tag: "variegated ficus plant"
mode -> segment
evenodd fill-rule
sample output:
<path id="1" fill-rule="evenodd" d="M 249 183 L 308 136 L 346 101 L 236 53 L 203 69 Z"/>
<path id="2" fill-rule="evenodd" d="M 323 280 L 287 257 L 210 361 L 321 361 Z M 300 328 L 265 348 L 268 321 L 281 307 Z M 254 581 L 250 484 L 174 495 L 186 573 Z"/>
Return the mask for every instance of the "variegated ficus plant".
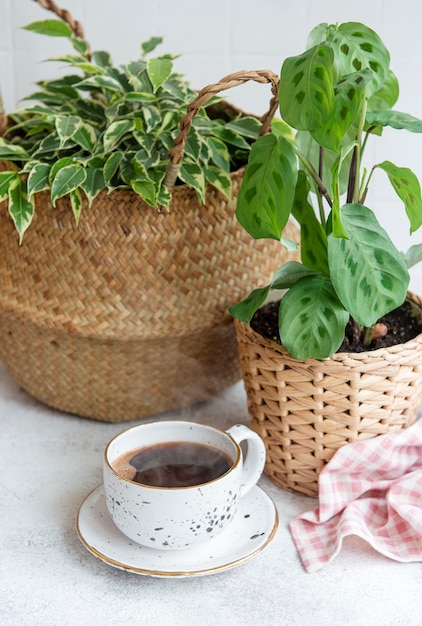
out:
<path id="1" fill-rule="evenodd" d="M 70 70 L 63 77 L 37 82 L 38 90 L 25 99 L 31 102 L 8 116 L 8 129 L 0 139 L 0 201 L 8 199 L 8 208 L 21 240 L 34 215 L 36 194 L 49 189 L 53 208 L 60 197 L 68 196 L 77 223 L 86 197 L 89 206 L 101 190 L 131 189 L 152 207 L 169 209 L 171 194 L 164 183 L 169 151 L 178 132 L 180 120 L 197 94 L 174 68 L 175 55 L 166 54 L 151 56 L 162 39 L 155 37 L 142 44 L 140 58 L 121 66 L 114 66 L 109 53 L 103 51 L 91 52 L 87 41 L 74 33 L 70 25 L 63 20 L 49 19 L 30 23 L 25 29 L 43 35 L 67 38 L 74 49 L 74 53 L 54 57 L 50 60 L 63 63 Z M 184 158 L 179 173 L 179 180 L 194 189 L 200 201 L 204 200 L 206 185 L 211 184 L 229 198 L 231 193 L 231 172 L 246 163 L 251 144 L 259 132 L 260 124 L 256 118 L 240 114 L 229 121 L 222 115 L 214 119 L 202 108 L 195 117 L 184 151 Z"/>
<path id="2" fill-rule="evenodd" d="M 329 357 L 337 351 L 344 339 L 346 326 L 350 319 L 369 346 L 373 327 L 380 318 L 404 303 L 409 282 L 408 268 L 422 259 L 422 244 L 414 244 L 406 254 L 399 252 L 371 209 L 366 205 L 369 183 L 380 170 L 385 174 L 404 206 L 412 233 L 422 225 L 422 203 L 420 185 L 413 171 L 386 160 L 368 167 L 365 163 L 365 153 L 369 138 L 381 135 L 385 127 L 422 133 L 422 121 L 410 115 L 393 110 L 399 94 L 398 82 L 390 67 L 390 55 L 379 36 L 367 26 L 359 23 L 346 23 L 339 25 L 320 24 L 310 32 L 306 51 L 298 56 L 287 58 L 283 63 L 280 76 L 280 119 L 270 135 L 260 137 L 253 146 L 238 199 L 237 210 L 238 222 L 255 238 L 274 238 L 291 250 L 295 245 L 283 239 L 283 229 L 291 215 L 300 225 L 300 261 L 287 261 L 275 272 L 271 284 L 256 289 L 243 301 L 231 307 L 231 314 L 248 324 L 272 289 L 286 290 L 281 300 L 278 323 L 281 343 L 297 359 Z"/>

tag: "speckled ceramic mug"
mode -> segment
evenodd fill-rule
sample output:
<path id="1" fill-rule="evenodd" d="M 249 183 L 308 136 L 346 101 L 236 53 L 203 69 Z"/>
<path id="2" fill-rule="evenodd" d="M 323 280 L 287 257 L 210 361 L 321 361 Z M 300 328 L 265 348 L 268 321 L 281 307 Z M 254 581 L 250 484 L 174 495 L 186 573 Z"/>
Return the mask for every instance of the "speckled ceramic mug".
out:
<path id="1" fill-rule="evenodd" d="M 158 421 L 143 424 L 125 430 L 110 441 L 105 450 L 103 467 L 104 485 L 107 507 L 112 519 L 119 530 L 132 540 L 145 546 L 165 550 L 187 549 L 217 536 L 229 525 L 236 512 L 239 500 L 244 495 L 256 484 L 263 471 L 265 460 L 265 447 L 261 438 L 245 425 L 236 425 L 225 431 L 206 425 L 184 421 Z M 218 449 L 229 459 L 230 465 L 226 472 L 210 482 L 186 487 L 156 487 L 138 483 L 121 475 L 112 467 L 123 454 L 173 442 L 190 442 L 202 444 Z M 244 457 L 240 443 L 247 441 L 247 452 Z"/>

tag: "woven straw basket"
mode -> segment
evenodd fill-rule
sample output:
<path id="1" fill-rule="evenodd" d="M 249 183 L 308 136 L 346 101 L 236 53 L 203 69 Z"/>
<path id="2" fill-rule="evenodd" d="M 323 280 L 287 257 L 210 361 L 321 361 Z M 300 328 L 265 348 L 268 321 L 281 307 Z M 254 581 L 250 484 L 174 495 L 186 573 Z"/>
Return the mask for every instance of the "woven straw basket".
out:
<path id="1" fill-rule="evenodd" d="M 38 194 L 34 219 L 20 247 L 6 204 L 0 205 L 0 358 L 17 382 L 37 399 L 60 410 L 105 421 L 122 422 L 186 406 L 205 399 L 236 382 L 241 376 L 233 322 L 226 310 L 229 305 L 245 296 L 251 284 L 266 282 L 280 262 L 278 242 L 252 242 L 235 219 L 235 203 L 244 172 L 242 168 L 232 174 L 233 199 L 229 203 L 216 189 L 208 189 L 205 206 L 200 206 L 193 190 L 184 185 L 174 187 L 171 213 L 156 213 L 133 192 L 120 190 L 99 195 L 90 209 L 84 208 L 79 227 L 75 226 L 71 209 L 66 199 L 59 200 L 53 210 L 48 192 Z M 168 185 L 175 178 L 190 124 L 197 110 L 217 92 L 252 80 L 272 84 L 273 96 L 270 109 L 263 119 L 263 132 L 267 131 L 276 106 L 277 81 L 274 73 L 264 72 L 240 72 L 202 90 L 181 123 L 182 130 L 172 151 Z M 297 239 L 297 229 L 291 224 L 289 237 Z"/>
<path id="2" fill-rule="evenodd" d="M 325 360 L 308 359 L 304 361 L 295 360 L 279 343 L 265 339 L 248 325 L 235 320 L 241 362 L 252 428 L 264 439 L 267 451 L 266 473 L 278 486 L 311 496 L 318 496 L 318 475 L 337 449 L 348 443 L 400 430 L 410 425 L 415 421 L 422 396 L 422 334 L 407 343 L 364 353 L 338 353 Z M 422 300 L 409 293 L 410 299 L 420 307 Z"/>

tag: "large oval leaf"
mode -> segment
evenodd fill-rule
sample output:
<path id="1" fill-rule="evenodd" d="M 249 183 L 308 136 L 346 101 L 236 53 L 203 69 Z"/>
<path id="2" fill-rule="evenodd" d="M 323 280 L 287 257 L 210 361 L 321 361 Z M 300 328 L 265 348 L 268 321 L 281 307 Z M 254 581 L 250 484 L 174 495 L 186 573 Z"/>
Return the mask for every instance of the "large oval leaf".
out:
<path id="1" fill-rule="evenodd" d="M 238 221 L 253 238 L 271 238 L 279 240 L 289 217 L 293 201 L 297 176 L 296 157 L 290 142 L 284 138 L 267 135 L 259 138 L 252 146 L 247 167 L 238 196 L 236 214 Z"/>
<path id="2" fill-rule="evenodd" d="M 348 239 L 334 237 L 331 233 L 328 238 L 328 257 L 332 282 L 340 301 L 358 323 L 368 327 L 373 325 L 381 317 L 403 303 L 409 282 L 409 275 L 403 257 L 398 251 L 372 211 L 366 207 L 359 204 L 346 204 L 341 211 L 341 217 Z"/>
<path id="3" fill-rule="evenodd" d="M 329 30 L 328 41 L 332 41 L 335 48 L 335 61 L 340 77 L 367 68 L 372 72 L 372 78 L 367 87 L 367 95 L 370 96 L 381 88 L 388 75 L 390 59 L 389 52 L 376 32 L 364 24 L 356 22 L 342 23 L 338 28 L 333 26 Z"/>
<path id="4" fill-rule="evenodd" d="M 325 44 L 321 44 L 295 57 L 289 57 L 284 62 L 281 71 L 279 93 L 281 117 L 291 126 L 299 130 L 312 130 L 323 125 L 330 116 L 332 111 L 334 95 L 332 66 L 334 57 L 331 48 Z"/>
<path id="5" fill-rule="evenodd" d="M 285 347 L 295 358 L 303 360 L 309 357 L 318 359 L 330 357 L 341 345 L 349 315 L 340 302 L 329 279 L 320 275 L 311 275 L 300 280 L 282 297 L 279 313 L 279 325 L 280 339 Z"/>

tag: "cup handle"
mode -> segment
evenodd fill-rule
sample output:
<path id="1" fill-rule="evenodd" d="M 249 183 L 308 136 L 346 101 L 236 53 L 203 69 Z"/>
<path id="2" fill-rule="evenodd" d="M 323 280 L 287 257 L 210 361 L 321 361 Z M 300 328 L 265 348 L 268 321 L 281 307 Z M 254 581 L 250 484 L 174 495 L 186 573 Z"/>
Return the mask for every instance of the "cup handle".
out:
<path id="1" fill-rule="evenodd" d="M 236 424 L 225 431 L 235 440 L 239 446 L 242 441 L 247 441 L 248 445 L 247 453 L 243 460 L 243 465 L 241 485 L 240 496 L 245 495 L 258 481 L 264 469 L 266 454 L 265 444 L 259 435 L 246 426 L 241 424 Z"/>

